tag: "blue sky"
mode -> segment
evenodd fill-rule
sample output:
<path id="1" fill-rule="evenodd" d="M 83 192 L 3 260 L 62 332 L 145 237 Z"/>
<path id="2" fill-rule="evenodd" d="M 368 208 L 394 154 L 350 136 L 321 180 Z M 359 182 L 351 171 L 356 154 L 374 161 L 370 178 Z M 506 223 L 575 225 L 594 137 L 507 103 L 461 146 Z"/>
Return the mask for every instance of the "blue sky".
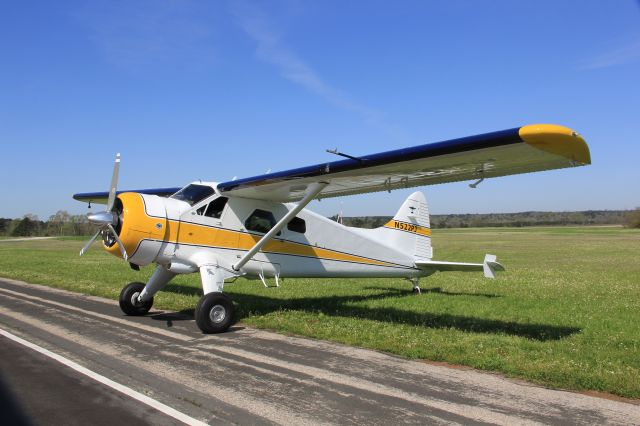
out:
<path id="1" fill-rule="evenodd" d="M 60 208 L 75 213 L 87 212 L 86 205 L 70 199 L 75 192 L 108 190 L 115 152 L 122 152 L 120 189 L 179 186 L 196 179 L 222 181 L 332 160 L 327 147 L 358 155 L 537 123 L 560 123 L 581 132 L 591 147 L 593 166 L 493 179 L 472 190 L 464 182 L 423 188 L 433 213 L 509 212 L 539 210 L 631 209 L 640 206 L 640 146 L 637 135 L 640 112 L 640 8 L 637 2 L 501 1 L 306 2 L 302 1 L 219 2 L 179 1 L 4 2 L 0 16 L 0 144 L 2 151 L 0 217 L 19 217 L 30 212 L 46 218 Z M 411 190 L 312 202 L 311 209 L 329 216 L 342 209 L 345 215 L 392 215 Z"/>

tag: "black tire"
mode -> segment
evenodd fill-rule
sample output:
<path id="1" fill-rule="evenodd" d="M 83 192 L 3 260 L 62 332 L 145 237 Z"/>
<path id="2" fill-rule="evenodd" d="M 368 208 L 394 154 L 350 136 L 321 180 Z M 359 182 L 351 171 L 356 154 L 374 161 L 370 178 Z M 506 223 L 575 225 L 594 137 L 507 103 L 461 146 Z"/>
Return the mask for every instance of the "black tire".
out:
<path id="1" fill-rule="evenodd" d="M 213 292 L 202 296 L 195 310 L 195 319 L 198 326 L 202 332 L 206 334 L 213 333 L 220 333 L 226 331 L 233 323 L 235 315 L 235 307 L 231 299 L 223 293 L 217 292 Z"/>
<path id="2" fill-rule="evenodd" d="M 119 304 L 121 309 L 126 315 L 137 316 L 141 316 L 147 314 L 153 305 L 153 298 L 145 302 L 138 302 L 136 299 L 145 286 L 145 284 L 140 282 L 131 282 L 122 289 L 119 299 Z"/>

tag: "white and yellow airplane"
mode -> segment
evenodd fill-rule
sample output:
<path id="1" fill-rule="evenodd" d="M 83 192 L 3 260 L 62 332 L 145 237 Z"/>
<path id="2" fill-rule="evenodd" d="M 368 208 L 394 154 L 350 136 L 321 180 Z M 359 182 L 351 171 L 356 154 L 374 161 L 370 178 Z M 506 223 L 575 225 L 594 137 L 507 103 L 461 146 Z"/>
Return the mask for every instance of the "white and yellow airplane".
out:
<path id="1" fill-rule="evenodd" d="M 556 125 L 540 124 L 358 157 L 329 151 L 347 158 L 342 160 L 220 183 L 195 181 L 182 188 L 165 188 L 117 192 L 120 156 L 116 157 L 110 191 L 74 194 L 76 200 L 107 204 L 106 211 L 88 215 L 89 220 L 100 228 L 81 251 L 81 256 L 100 234 L 108 252 L 129 262 L 133 269 L 156 262 L 156 269 L 147 283 L 129 283 L 120 294 L 120 307 L 127 315 L 144 315 L 151 309 L 154 295 L 178 274 L 199 273 L 204 293 L 195 310 L 196 325 L 205 333 L 224 332 L 234 321 L 234 304 L 223 292 L 225 281 L 240 277 L 259 279 L 266 285 L 266 278 L 274 278 L 276 286 L 283 277 L 402 277 L 411 281 L 415 292 L 419 293 L 419 279 L 440 271 L 483 271 L 486 277 L 494 278 L 494 271 L 504 270 L 493 255 L 486 255 L 483 263 L 433 262 L 428 207 L 423 193 L 415 192 L 408 197 L 391 221 L 376 229 L 362 229 L 346 226 L 304 209 L 310 200 L 475 179 L 473 187 L 485 178 L 591 164 L 589 149 L 583 138 L 571 129 Z"/>

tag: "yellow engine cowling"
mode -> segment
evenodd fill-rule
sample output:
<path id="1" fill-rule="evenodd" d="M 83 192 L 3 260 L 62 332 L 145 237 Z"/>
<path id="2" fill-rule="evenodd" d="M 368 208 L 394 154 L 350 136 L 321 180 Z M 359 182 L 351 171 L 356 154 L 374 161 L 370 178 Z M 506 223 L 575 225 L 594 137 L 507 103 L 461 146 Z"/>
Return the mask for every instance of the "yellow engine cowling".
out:
<path id="1" fill-rule="evenodd" d="M 155 196 L 147 196 L 137 193 L 121 193 L 117 198 L 122 208 L 122 212 L 120 216 L 120 223 L 116 230 L 129 258 L 130 262 L 141 265 L 145 265 L 155 260 L 164 242 L 170 238 L 170 231 L 166 215 L 166 211 L 163 198 Z M 112 246 L 103 243 L 105 250 L 117 257 L 122 257 L 117 241 Z"/>

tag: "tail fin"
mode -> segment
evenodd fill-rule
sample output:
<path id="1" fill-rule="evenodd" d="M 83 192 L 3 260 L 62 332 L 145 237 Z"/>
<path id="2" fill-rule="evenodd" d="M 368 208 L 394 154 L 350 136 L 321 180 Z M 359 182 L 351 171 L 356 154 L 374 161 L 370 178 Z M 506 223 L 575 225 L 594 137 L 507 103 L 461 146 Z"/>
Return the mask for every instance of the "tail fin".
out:
<path id="1" fill-rule="evenodd" d="M 431 243 L 431 234 L 429 216 L 427 204 L 424 194 L 418 191 L 412 194 L 407 198 L 391 221 L 385 224 L 379 231 L 386 243 L 406 253 L 411 254 L 417 259 L 431 259 L 433 255 Z"/>

